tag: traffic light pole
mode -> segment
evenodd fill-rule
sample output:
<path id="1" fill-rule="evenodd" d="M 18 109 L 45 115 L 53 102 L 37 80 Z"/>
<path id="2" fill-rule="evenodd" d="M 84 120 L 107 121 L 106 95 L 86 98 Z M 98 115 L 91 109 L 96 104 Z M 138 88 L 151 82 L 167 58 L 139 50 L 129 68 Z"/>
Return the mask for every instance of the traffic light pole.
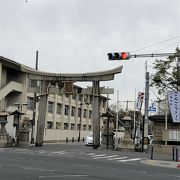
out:
<path id="1" fill-rule="evenodd" d="M 107 55 L 109 60 L 120 60 L 124 61 L 125 60 L 130 60 L 128 59 L 133 58 L 152 57 L 150 58 L 155 57 L 172 56 L 177 57 L 177 69 L 178 75 L 177 82 L 174 82 L 174 84 L 177 84 L 177 89 L 179 92 L 180 84 L 180 70 L 179 72 L 180 64 L 180 53 L 169 53 L 147 54 L 136 54 L 132 55 L 128 52 L 116 52 L 114 53 L 108 53 Z M 142 142 L 142 151 L 147 150 L 148 144 L 148 115 L 149 97 L 149 71 L 148 73 L 146 69 L 146 73 L 145 80 L 146 78 L 145 85 L 145 105 L 144 116 L 143 125 Z"/>

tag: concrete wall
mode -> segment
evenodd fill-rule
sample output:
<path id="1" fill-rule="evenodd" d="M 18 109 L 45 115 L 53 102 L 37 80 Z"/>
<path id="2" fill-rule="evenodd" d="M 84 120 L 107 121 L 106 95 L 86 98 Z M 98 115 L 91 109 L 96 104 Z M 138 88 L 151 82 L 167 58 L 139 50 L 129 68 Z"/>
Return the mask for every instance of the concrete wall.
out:
<path id="1" fill-rule="evenodd" d="M 72 141 L 72 138 L 74 138 L 76 142 L 79 136 L 79 131 L 77 130 L 57 130 L 49 129 L 45 129 L 44 138 L 44 142 L 57 142 L 66 141 L 66 139 L 67 137 L 69 141 Z M 85 138 L 88 134 L 89 135 L 91 131 L 81 131 L 80 136 L 82 141 L 83 137 Z"/>

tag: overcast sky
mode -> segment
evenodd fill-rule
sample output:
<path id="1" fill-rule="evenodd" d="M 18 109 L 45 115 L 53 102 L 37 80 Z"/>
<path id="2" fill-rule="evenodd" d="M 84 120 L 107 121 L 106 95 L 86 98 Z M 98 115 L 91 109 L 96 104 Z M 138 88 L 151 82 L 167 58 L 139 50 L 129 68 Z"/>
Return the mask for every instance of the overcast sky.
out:
<path id="1" fill-rule="evenodd" d="M 107 56 L 107 52 L 127 51 L 133 53 L 151 53 L 174 52 L 179 43 L 180 37 L 180 0 L 98 0 L 26 0 L 0 0 L 0 55 L 11 59 L 28 66 L 35 67 L 35 51 L 39 50 L 39 69 L 43 71 L 62 73 L 76 73 L 100 71 L 114 68 L 123 64 L 123 72 L 115 76 L 115 81 L 101 83 L 102 86 L 107 86 L 115 89 L 115 94 L 110 96 L 115 103 L 116 100 L 116 92 L 120 91 L 120 96 L 119 100 L 134 100 L 135 91 L 144 91 L 145 58 L 133 59 L 126 61 L 108 61 Z M 148 58 L 148 71 L 152 72 L 152 63 L 155 58 Z"/>

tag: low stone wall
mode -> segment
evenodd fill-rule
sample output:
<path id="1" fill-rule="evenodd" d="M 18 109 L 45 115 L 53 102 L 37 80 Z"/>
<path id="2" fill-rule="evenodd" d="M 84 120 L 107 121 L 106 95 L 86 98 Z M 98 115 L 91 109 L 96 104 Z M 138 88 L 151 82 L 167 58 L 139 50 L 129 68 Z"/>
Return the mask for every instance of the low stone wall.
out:
<path id="1" fill-rule="evenodd" d="M 179 153 L 180 151 L 180 146 L 168 145 L 164 145 L 154 144 L 150 144 L 152 145 L 148 145 L 148 152 L 151 152 L 152 146 L 153 148 L 153 152 L 156 153 L 161 154 L 172 155 L 173 150 L 173 146 L 174 147 L 178 148 Z"/>

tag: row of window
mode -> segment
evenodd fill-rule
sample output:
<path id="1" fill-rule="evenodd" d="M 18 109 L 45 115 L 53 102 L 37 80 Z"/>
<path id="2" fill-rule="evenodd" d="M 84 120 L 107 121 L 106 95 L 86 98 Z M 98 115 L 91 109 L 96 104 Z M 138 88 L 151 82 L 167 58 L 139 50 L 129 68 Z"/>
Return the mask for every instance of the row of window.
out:
<path id="1" fill-rule="evenodd" d="M 74 88 L 73 92 L 77 92 L 70 95 L 72 95 L 72 99 L 76 99 L 77 95 L 78 96 L 78 100 L 81 101 L 82 101 L 83 97 L 84 98 L 84 102 L 91 104 L 92 104 L 93 96 L 91 95 L 84 95 L 80 94 L 82 89 L 82 88 L 74 86 L 73 85 L 73 90 Z M 39 81 L 28 79 L 28 87 L 34 87 L 41 86 L 41 82 Z M 62 83 L 58 83 L 58 84 L 55 82 L 51 81 L 49 85 L 52 87 L 59 87 L 60 89 L 64 87 L 64 84 Z M 103 107 L 106 107 L 106 103 L 107 99 L 102 99 L 103 101 Z M 70 94 L 67 93 L 64 95 L 67 97 L 69 97 Z"/>
<path id="2" fill-rule="evenodd" d="M 64 123 L 63 126 L 64 126 L 63 129 L 68 130 L 69 129 L 69 125 L 71 130 L 79 130 L 80 126 L 80 124 L 77 124 L 77 129 L 76 128 L 74 123 L 68 124 L 69 123 Z M 53 122 L 49 121 L 47 121 L 47 129 L 53 129 Z M 92 126 L 91 125 L 85 126 L 87 125 L 83 125 L 82 128 L 82 130 L 92 130 Z M 56 129 L 60 129 L 60 123 L 58 122 L 56 122 Z"/>
<path id="3" fill-rule="evenodd" d="M 28 87 L 36 87 L 38 84 L 40 86 L 41 83 L 36 81 L 37 80 L 34 80 L 28 79 Z M 56 87 L 56 83 L 50 82 L 50 86 L 52 87 Z M 64 84 L 63 86 L 63 83 L 59 83 L 61 84 L 58 84 L 58 86 L 60 89 L 63 88 Z M 88 100 L 88 96 L 86 95 L 84 95 L 84 101 L 87 102 Z M 79 94 L 78 98 L 80 102 L 82 100 L 82 96 L 83 95 Z M 72 95 L 72 99 L 75 99 L 76 98 L 76 94 L 74 92 Z M 81 88 L 77 88 L 77 93 L 79 93 L 81 92 Z M 66 93 L 65 96 L 68 97 L 69 97 L 70 94 Z M 73 91 L 76 92 L 76 89 L 75 86 Z M 90 102 L 92 102 L 92 97 L 90 97 Z"/>
<path id="4" fill-rule="evenodd" d="M 77 107 L 72 106 L 71 111 L 71 113 L 69 109 L 70 107 L 69 105 L 65 105 L 64 110 L 64 115 L 68 116 L 70 112 L 71 117 L 72 116 L 75 116 L 76 108 Z M 89 115 L 86 113 L 88 113 L 87 109 L 83 109 L 83 112 L 81 112 L 81 108 L 78 108 L 78 117 L 82 116 L 81 115 L 81 113 L 83 113 L 83 117 L 86 118 L 88 115 L 91 120 L 92 114 L 92 112 L 93 111 L 89 110 Z M 27 103 L 28 102 L 27 108 L 30 110 L 33 110 L 34 98 L 32 97 L 28 97 Z M 54 102 L 48 101 L 48 113 L 53 113 L 54 111 Z M 57 103 L 56 110 L 56 114 L 60 114 L 63 113 L 62 110 L 62 105 L 61 103 Z"/>

